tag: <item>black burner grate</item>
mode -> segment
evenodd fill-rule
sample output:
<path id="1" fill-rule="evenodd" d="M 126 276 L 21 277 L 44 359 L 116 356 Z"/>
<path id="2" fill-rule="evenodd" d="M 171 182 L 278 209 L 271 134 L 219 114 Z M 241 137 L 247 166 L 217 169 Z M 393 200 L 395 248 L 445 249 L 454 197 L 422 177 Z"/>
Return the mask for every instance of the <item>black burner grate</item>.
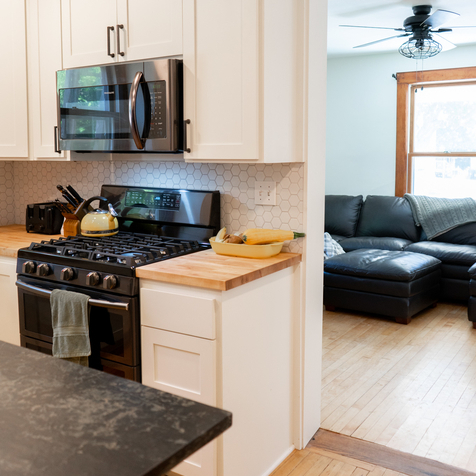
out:
<path id="1" fill-rule="evenodd" d="M 64 238 L 45 240 L 40 243 L 32 243 L 28 250 L 52 256 L 59 256 L 80 259 L 93 262 L 108 263 L 133 268 L 139 266 L 205 249 L 205 247 L 196 241 L 162 236 L 121 232 L 109 237 L 96 237 L 72 236 Z"/>

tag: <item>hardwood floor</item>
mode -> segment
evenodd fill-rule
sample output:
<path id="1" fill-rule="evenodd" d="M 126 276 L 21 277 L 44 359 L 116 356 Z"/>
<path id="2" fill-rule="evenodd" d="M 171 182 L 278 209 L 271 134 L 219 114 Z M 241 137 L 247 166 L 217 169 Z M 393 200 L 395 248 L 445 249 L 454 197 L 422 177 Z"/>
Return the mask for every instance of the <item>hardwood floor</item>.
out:
<path id="1" fill-rule="evenodd" d="M 472 472 L 422 457 L 408 454 L 384 446 L 320 429 L 305 450 L 295 451 L 270 476 L 476 476 Z"/>
<path id="2" fill-rule="evenodd" d="M 354 313 L 324 312 L 322 406 L 322 428 L 353 437 L 476 472 L 476 332 L 467 318 L 467 307 L 440 302 L 437 307 L 420 313 L 406 326 L 387 320 Z"/>

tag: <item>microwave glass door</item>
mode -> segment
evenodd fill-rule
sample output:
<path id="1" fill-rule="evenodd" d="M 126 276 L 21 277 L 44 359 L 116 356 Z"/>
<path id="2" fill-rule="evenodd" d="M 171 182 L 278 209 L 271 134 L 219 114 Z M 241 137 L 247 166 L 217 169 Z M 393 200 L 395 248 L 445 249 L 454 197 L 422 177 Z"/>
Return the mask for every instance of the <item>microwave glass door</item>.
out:
<path id="1" fill-rule="evenodd" d="M 116 85 L 81 87 L 59 89 L 60 117 L 60 139 L 65 140 L 118 140 L 122 139 L 131 140 L 132 136 L 129 120 L 129 101 L 131 84 L 120 84 Z M 137 123 L 141 138 L 164 138 L 166 134 L 166 108 L 165 81 L 143 82 L 138 90 L 136 110 Z"/>

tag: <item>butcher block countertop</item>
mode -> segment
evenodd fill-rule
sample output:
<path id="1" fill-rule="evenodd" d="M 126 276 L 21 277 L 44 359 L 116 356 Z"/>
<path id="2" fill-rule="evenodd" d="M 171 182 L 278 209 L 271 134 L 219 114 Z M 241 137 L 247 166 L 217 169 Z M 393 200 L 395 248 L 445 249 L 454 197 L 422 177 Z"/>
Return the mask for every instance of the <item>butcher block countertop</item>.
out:
<path id="1" fill-rule="evenodd" d="M 16 258 L 20 248 L 28 247 L 33 242 L 40 242 L 43 240 L 49 240 L 53 238 L 58 238 L 62 235 L 48 235 L 33 233 L 27 233 L 24 225 L 9 225 L 0 227 L 0 256 L 12 257 Z"/>
<path id="2" fill-rule="evenodd" d="M 297 264 L 301 262 L 301 254 L 291 253 L 281 253 L 273 257 L 262 259 L 257 259 L 233 257 L 216 254 L 213 250 L 207 250 L 137 268 L 136 273 L 137 277 L 158 281 L 224 291 L 229 290 Z"/>
<path id="3" fill-rule="evenodd" d="M 301 255 L 294 253 L 281 253 L 270 258 L 258 259 L 233 257 L 216 254 L 213 250 L 208 250 L 136 268 L 136 276 L 157 281 L 179 284 L 223 291 L 229 290 L 252 281 L 297 264 L 301 262 Z M 27 247 L 33 242 L 58 238 L 62 235 L 46 235 L 26 232 L 25 225 L 9 225 L 0 227 L 0 256 L 17 258 L 19 248 Z"/>

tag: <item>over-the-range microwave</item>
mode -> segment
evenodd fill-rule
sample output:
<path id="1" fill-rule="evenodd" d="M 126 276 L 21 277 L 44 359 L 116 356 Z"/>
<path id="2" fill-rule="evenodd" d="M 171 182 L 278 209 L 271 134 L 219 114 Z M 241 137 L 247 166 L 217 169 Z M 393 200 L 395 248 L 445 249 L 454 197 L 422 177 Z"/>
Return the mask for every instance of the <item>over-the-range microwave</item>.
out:
<path id="1" fill-rule="evenodd" d="M 166 58 L 147 62 L 77 68 L 57 71 L 57 105 L 58 117 L 57 146 L 59 150 L 68 150 L 82 152 L 121 152 L 176 153 L 183 150 L 183 113 L 182 60 Z"/>

